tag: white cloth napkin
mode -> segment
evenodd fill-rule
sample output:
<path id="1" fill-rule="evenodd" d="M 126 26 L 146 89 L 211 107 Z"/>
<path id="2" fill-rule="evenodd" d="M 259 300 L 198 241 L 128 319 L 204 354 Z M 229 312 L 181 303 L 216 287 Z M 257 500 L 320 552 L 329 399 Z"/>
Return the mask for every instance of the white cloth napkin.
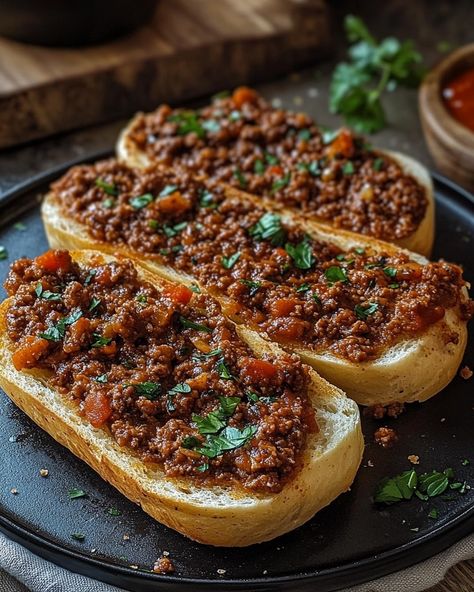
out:
<path id="1" fill-rule="evenodd" d="M 126 592 L 123 590 L 68 571 L 38 557 L 0 533 L 0 592 Z M 405 570 L 375 581 L 348 589 L 340 592 L 421 592 L 441 581 L 449 568 L 460 561 L 474 557 L 474 534 L 453 546 L 448 550 L 432 558 Z"/>

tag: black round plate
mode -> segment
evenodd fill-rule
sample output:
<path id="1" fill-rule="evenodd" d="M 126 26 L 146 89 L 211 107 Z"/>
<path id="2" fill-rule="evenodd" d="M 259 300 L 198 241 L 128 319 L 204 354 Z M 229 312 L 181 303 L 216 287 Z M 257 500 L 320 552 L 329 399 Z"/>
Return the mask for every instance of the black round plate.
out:
<path id="1" fill-rule="evenodd" d="M 415 499 L 384 508 L 376 508 L 371 500 L 376 484 L 384 477 L 394 475 L 410 467 L 407 457 L 414 453 L 420 457 L 419 471 L 452 467 L 458 479 L 474 482 L 473 383 L 456 376 L 444 392 L 422 405 L 413 405 L 399 419 L 383 422 L 396 428 L 400 440 L 394 448 L 387 450 L 373 444 L 373 433 L 378 424 L 373 419 L 363 418 L 366 447 L 363 463 L 353 487 L 301 528 L 271 542 L 244 549 L 218 549 L 198 544 L 157 523 L 36 426 L 1 393 L 0 398 L 0 456 L 3 460 L 0 475 L 0 528 L 37 553 L 67 568 L 134 591 L 261 590 L 282 590 L 327 592 L 382 576 L 418 562 L 446 548 L 474 529 L 474 490 L 425 502 Z M 47 248 L 39 213 L 37 195 L 47 190 L 47 183 L 68 168 L 63 167 L 33 180 L 2 197 L 0 201 L 0 243 L 8 249 L 9 261 L 21 256 L 35 256 Z M 474 282 L 473 242 L 474 238 L 474 203 L 471 196 L 445 180 L 434 176 L 437 204 L 437 241 L 434 255 L 463 264 L 468 281 Z M 177 569 L 173 576 L 159 576 L 149 571 L 163 551 L 168 551 Z M 70 501 L 68 491 L 75 487 L 87 491 L 87 497 Z M 472 336 L 464 362 L 474 367 Z M 1 261 L 0 278 L 7 273 L 8 261 Z M 428 516 L 434 507 L 440 514 L 436 520 Z M 73 539 L 72 533 L 84 534 L 83 542 Z M 41 467 L 50 470 L 46 478 L 39 475 Z M 20 220 L 27 228 L 15 225 Z"/>

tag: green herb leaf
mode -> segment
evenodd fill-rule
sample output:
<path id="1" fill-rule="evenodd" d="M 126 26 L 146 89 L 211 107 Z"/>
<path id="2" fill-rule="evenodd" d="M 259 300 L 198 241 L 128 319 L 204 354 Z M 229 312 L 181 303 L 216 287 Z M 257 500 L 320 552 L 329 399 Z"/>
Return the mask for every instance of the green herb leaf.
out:
<path id="1" fill-rule="evenodd" d="M 206 189 L 202 189 L 200 193 L 200 200 L 199 202 L 201 207 L 203 207 L 213 209 L 218 207 L 218 204 L 214 202 L 214 195 Z"/>
<path id="2" fill-rule="evenodd" d="M 259 397 L 255 392 L 247 392 L 246 395 L 249 401 L 255 402 L 259 402 L 260 398 Z"/>
<path id="3" fill-rule="evenodd" d="M 343 282 L 347 282 L 348 278 L 345 269 L 338 266 L 331 266 L 325 270 L 324 274 L 327 281 L 331 285 L 339 281 Z"/>
<path id="4" fill-rule="evenodd" d="M 76 533 L 72 533 L 71 536 L 72 538 L 80 542 L 82 542 L 85 540 L 85 536 L 84 534 L 75 532 Z"/>
<path id="5" fill-rule="evenodd" d="M 405 499 L 407 500 L 411 499 L 417 486 L 417 477 L 416 473 L 413 469 L 391 478 L 386 478 L 381 481 L 377 487 L 374 497 L 375 503 L 380 503 L 391 504 Z"/>
<path id="6" fill-rule="evenodd" d="M 296 292 L 299 293 L 304 293 L 310 290 L 310 286 L 308 283 L 304 283 L 296 289 Z"/>
<path id="7" fill-rule="evenodd" d="M 216 133 L 220 131 L 221 127 L 218 121 L 213 119 L 208 119 L 210 120 L 206 120 L 202 121 L 202 126 L 206 132 L 211 133 Z"/>
<path id="8" fill-rule="evenodd" d="M 42 283 L 38 282 L 37 286 L 36 284 L 35 292 L 38 298 L 51 301 L 60 301 L 61 299 L 61 294 L 53 292 L 46 290 L 45 292 L 43 289 Z"/>
<path id="9" fill-rule="evenodd" d="M 165 224 L 161 227 L 166 237 L 171 238 L 182 232 L 187 226 L 188 222 L 184 221 L 171 226 Z"/>
<path id="10" fill-rule="evenodd" d="M 257 281 L 249 280 L 245 279 L 241 279 L 240 282 L 241 283 L 249 288 L 249 296 L 252 297 L 256 294 L 261 286 L 261 282 Z"/>
<path id="11" fill-rule="evenodd" d="M 314 257 L 312 247 L 308 240 L 306 238 L 295 246 L 290 243 L 285 244 L 285 249 L 292 259 L 296 267 L 303 270 L 307 270 L 311 268 L 314 264 L 316 262 L 316 258 Z"/>
<path id="12" fill-rule="evenodd" d="M 146 382 L 131 384 L 126 384 L 126 386 L 133 387 L 136 394 L 144 397 L 152 401 L 157 399 L 161 393 L 161 383 L 147 381 Z"/>
<path id="13" fill-rule="evenodd" d="M 271 188 L 271 194 L 275 193 L 285 187 L 290 183 L 291 177 L 291 173 L 288 172 L 282 177 L 274 181 Z"/>
<path id="14" fill-rule="evenodd" d="M 228 380 L 234 379 L 230 371 L 226 365 L 224 359 L 222 358 L 217 361 L 216 368 L 220 378 Z"/>
<path id="15" fill-rule="evenodd" d="M 93 337 L 94 341 L 91 343 L 91 347 L 94 348 L 99 348 L 109 344 L 112 340 L 111 338 L 104 337 L 99 334 L 94 332 Z"/>
<path id="16" fill-rule="evenodd" d="M 178 186 L 177 185 L 167 184 L 161 191 L 158 195 L 158 197 L 165 197 L 170 195 L 174 193 L 178 190 Z"/>
<path id="17" fill-rule="evenodd" d="M 300 170 L 305 170 L 309 172 L 313 177 L 317 177 L 321 175 L 321 170 L 319 161 L 313 161 L 309 163 L 303 163 L 303 162 L 298 164 L 297 167 Z"/>
<path id="18" fill-rule="evenodd" d="M 112 507 L 110 507 L 109 509 L 108 507 L 107 513 L 112 516 L 118 516 L 122 515 L 122 512 L 116 508 Z"/>
<path id="19" fill-rule="evenodd" d="M 168 391 L 168 394 L 174 394 L 172 395 L 179 394 L 185 394 L 190 393 L 192 389 L 191 388 L 189 384 L 185 383 L 178 383 Z"/>
<path id="20" fill-rule="evenodd" d="M 104 374 L 97 376 L 94 380 L 99 383 L 106 383 L 108 382 L 108 378 L 107 374 L 104 373 Z"/>
<path id="21" fill-rule="evenodd" d="M 361 305 L 357 304 L 354 309 L 354 311 L 358 319 L 362 320 L 366 320 L 369 316 L 375 313 L 378 309 L 378 303 L 367 303 L 369 304 Z"/>
<path id="22" fill-rule="evenodd" d="M 39 336 L 40 337 L 48 340 L 57 342 L 63 339 L 65 335 L 66 327 L 72 324 L 82 317 L 82 311 L 79 309 L 77 309 L 62 319 L 55 324 L 47 328 L 47 329 L 44 333 L 40 333 Z"/>
<path id="23" fill-rule="evenodd" d="M 142 293 L 140 293 L 136 295 L 135 299 L 141 304 L 146 304 L 147 302 L 147 295 Z"/>
<path id="24" fill-rule="evenodd" d="M 144 195 L 134 197 L 129 200 L 130 205 L 136 210 L 142 209 L 143 208 L 147 206 L 154 201 L 154 198 L 152 194 L 148 193 L 146 194 L 142 194 Z"/>
<path id="25" fill-rule="evenodd" d="M 383 158 L 379 157 L 373 161 L 372 168 L 376 171 L 380 171 L 382 168 L 385 162 Z"/>
<path id="26" fill-rule="evenodd" d="M 267 211 L 254 226 L 249 229 L 250 236 L 256 240 L 270 240 L 273 246 L 281 246 L 285 240 L 285 232 L 281 225 L 281 217 L 278 215 Z"/>
<path id="27" fill-rule="evenodd" d="M 257 430 L 257 427 L 248 425 L 243 430 L 233 427 L 227 427 L 218 435 L 209 435 L 207 436 L 205 445 L 196 449 L 197 452 L 209 458 L 214 458 L 229 450 L 233 450 L 241 447 L 248 443 L 255 434 Z"/>
<path id="28" fill-rule="evenodd" d="M 264 163 L 261 159 L 257 159 L 254 164 L 254 172 L 257 174 L 261 175 L 265 172 L 266 168 L 265 164 Z"/>
<path id="29" fill-rule="evenodd" d="M 101 303 L 101 301 L 99 298 L 93 297 L 89 306 L 88 309 L 91 312 L 95 310 Z"/>
<path id="30" fill-rule="evenodd" d="M 298 139 L 302 141 L 308 141 L 311 139 L 312 135 L 310 130 L 308 129 L 303 129 L 299 131 L 297 135 Z"/>
<path id="31" fill-rule="evenodd" d="M 186 135 L 189 133 L 194 133 L 201 139 L 205 138 L 206 133 L 200 121 L 196 112 L 192 111 L 182 111 L 182 112 L 169 116 L 167 121 L 173 122 L 177 124 L 177 131 L 178 135 Z"/>
<path id="32" fill-rule="evenodd" d="M 342 171 L 344 175 L 351 175 L 355 172 L 355 168 L 353 163 L 352 161 L 349 161 L 345 162 L 342 168 Z"/>
<path id="33" fill-rule="evenodd" d="M 97 270 L 95 269 L 90 269 L 84 281 L 84 286 L 86 286 L 90 284 L 95 276 L 97 272 Z"/>
<path id="34" fill-rule="evenodd" d="M 219 397 L 220 405 L 220 409 L 224 417 L 231 417 L 234 413 L 238 405 L 241 401 L 240 397 Z"/>
<path id="35" fill-rule="evenodd" d="M 203 360 L 216 356 L 220 356 L 222 353 L 222 349 L 218 348 L 206 353 L 204 353 L 194 354 L 192 358 L 197 361 Z"/>
<path id="36" fill-rule="evenodd" d="M 228 119 L 232 122 L 235 122 L 241 119 L 242 115 L 239 110 L 234 110 L 230 112 L 229 117 Z"/>
<path id="37" fill-rule="evenodd" d="M 201 416 L 194 414 L 192 416 L 192 420 L 196 425 L 200 434 L 204 435 L 209 434 L 215 434 L 220 430 L 225 427 L 226 423 L 219 412 L 219 410 L 208 413 L 206 416 Z"/>
<path id="38" fill-rule="evenodd" d="M 241 171 L 239 168 L 236 168 L 233 173 L 234 176 L 238 181 L 241 188 L 246 188 L 248 184 L 248 182 L 245 176 Z"/>
<path id="39" fill-rule="evenodd" d="M 102 201 L 102 206 L 107 209 L 110 209 L 114 207 L 116 202 L 117 201 L 112 198 L 106 198 L 106 199 Z"/>
<path id="40" fill-rule="evenodd" d="M 190 288 L 192 292 L 199 294 L 201 293 L 201 291 L 200 287 L 196 284 L 192 283 L 189 287 Z"/>
<path id="41" fill-rule="evenodd" d="M 360 247 L 356 247 L 354 250 L 355 253 L 359 255 L 364 255 L 365 253 L 365 249 Z"/>
<path id="42" fill-rule="evenodd" d="M 397 274 L 397 269 L 393 267 L 384 267 L 383 270 L 384 274 L 391 278 L 395 278 Z"/>
<path id="43" fill-rule="evenodd" d="M 76 499 L 84 497 L 87 495 L 86 492 L 81 489 L 75 488 L 71 488 L 68 492 L 69 499 Z"/>
<path id="44" fill-rule="evenodd" d="M 231 269 L 238 260 L 240 258 L 241 254 L 240 252 L 235 252 L 235 253 L 228 257 L 223 256 L 221 259 L 222 266 L 226 269 Z"/>
<path id="45" fill-rule="evenodd" d="M 397 283 L 392 283 L 387 286 L 392 289 L 395 289 L 399 288 L 399 284 Z"/>
<path id="46" fill-rule="evenodd" d="M 95 179 L 95 185 L 101 189 L 107 194 L 111 196 L 117 196 L 119 193 L 119 191 L 115 184 L 112 184 L 107 182 L 100 178 Z"/>
<path id="47" fill-rule="evenodd" d="M 339 129 L 335 129 L 337 130 L 324 130 L 322 134 L 322 140 L 324 145 L 327 145 L 332 143 L 339 135 L 341 130 Z"/>
<path id="48" fill-rule="evenodd" d="M 26 231 L 27 227 L 24 223 L 20 222 L 18 222 L 13 225 L 13 228 L 18 231 Z"/>
<path id="49" fill-rule="evenodd" d="M 277 165 L 278 165 L 280 161 L 279 161 L 278 157 L 268 152 L 265 152 L 264 157 L 265 155 L 265 160 L 267 164 L 272 166 Z"/>
<path id="50" fill-rule="evenodd" d="M 8 252 L 5 246 L 0 245 L 0 261 L 2 260 L 6 260 L 8 257 Z"/>
<path id="51" fill-rule="evenodd" d="M 428 517 L 432 519 L 437 519 L 439 516 L 439 512 L 436 508 L 432 508 L 428 514 Z"/>
<path id="52" fill-rule="evenodd" d="M 205 325 L 197 323 L 186 318 L 180 315 L 179 320 L 181 324 L 184 328 L 190 328 L 202 332 L 212 333 L 213 329 Z"/>
<path id="53" fill-rule="evenodd" d="M 313 299 L 316 303 L 320 305 L 321 304 L 321 300 L 318 294 L 317 293 L 313 293 L 312 295 Z"/>
<path id="54" fill-rule="evenodd" d="M 209 464 L 207 463 L 203 463 L 203 464 L 198 466 L 196 469 L 196 470 L 200 472 L 204 472 L 208 470 L 209 468 Z"/>

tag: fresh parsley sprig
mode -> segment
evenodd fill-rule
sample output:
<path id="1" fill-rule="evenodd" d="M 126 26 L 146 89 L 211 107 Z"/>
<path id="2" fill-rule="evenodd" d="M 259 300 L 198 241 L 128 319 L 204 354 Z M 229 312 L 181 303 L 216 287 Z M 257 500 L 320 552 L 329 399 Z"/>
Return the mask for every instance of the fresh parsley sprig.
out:
<path id="1" fill-rule="evenodd" d="M 361 19 L 352 15 L 347 15 L 344 24 L 348 39 L 352 44 L 348 50 L 350 61 L 339 63 L 333 73 L 330 89 L 329 105 L 331 112 L 341 114 L 347 123 L 357 131 L 363 133 L 373 133 L 383 128 L 386 124 L 386 118 L 381 99 L 383 92 L 394 90 L 397 86 L 416 87 L 422 79 L 424 69 L 421 64 L 422 56 L 415 50 L 412 40 L 401 41 L 393 37 L 388 37 L 378 42 L 371 34 Z"/>

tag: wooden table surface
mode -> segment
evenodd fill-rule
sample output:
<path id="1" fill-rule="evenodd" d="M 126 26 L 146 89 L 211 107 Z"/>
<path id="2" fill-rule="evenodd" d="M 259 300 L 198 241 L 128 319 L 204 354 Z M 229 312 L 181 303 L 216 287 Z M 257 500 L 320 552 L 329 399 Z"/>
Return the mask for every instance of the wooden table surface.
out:
<path id="1" fill-rule="evenodd" d="M 442 57 L 435 48 L 440 41 L 449 41 L 454 47 L 473 41 L 472 18 L 465 17 L 472 14 L 471 0 L 459 0 L 455 3 L 445 0 L 418 0 L 414 3 L 409 0 L 391 0 L 384 3 L 384 11 L 374 10 L 374 3 L 370 0 L 357 0 L 357 10 L 354 6 L 355 0 L 337 2 L 335 9 L 335 20 L 340 19 L 340 14 L 351 12 L 363 15 L 376 35 L 390 35 L 415 38 L 429 66 Z M 0 193 L 33 175 L 69 160 L 86 156 L 94 152 L 111 148 L 124 122 L 115 122 L 46 140 L 23 147 L 0 152 Z M 260 87 L 265 96 L 288 108 L 306 111 L 315 117 L 320 124 L 332 127 L 340 125 L 340 119 L 328 113 L 327 96 L 331 70 L 341 55 L 335 55 L 332 60 L 312 69 Z M 435 168 L 425 146 L 417 113 L 417 97 L 415 91 L 400 89 L 386 97 L 389 127 L 372 138 L 373 143 L 381 147 L 407 152 L 431 168 Z M 428 592 L 474 592 L 474 560 L 452 567 L 443 581 Z M 393 592 L 405 592 L 401 589 Z"/>

